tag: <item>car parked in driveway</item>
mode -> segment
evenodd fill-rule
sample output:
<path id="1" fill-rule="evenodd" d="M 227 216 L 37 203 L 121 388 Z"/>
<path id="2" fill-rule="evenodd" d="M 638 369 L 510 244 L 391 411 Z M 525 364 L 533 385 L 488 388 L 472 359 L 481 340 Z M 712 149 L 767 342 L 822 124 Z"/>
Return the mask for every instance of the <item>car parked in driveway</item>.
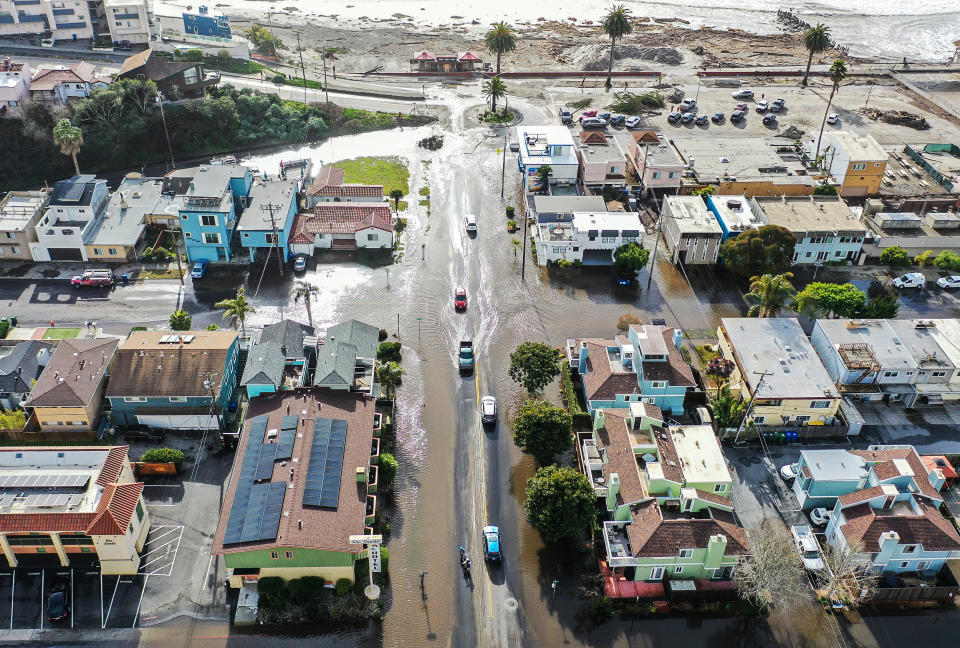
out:
<path id="1" fill-rule="evenodd" d="M 795 479 L 797 475 L 797 464 L 788 464 L 783 466 L 780 470 L 780 474 L 783 479 L 787 481 L 791 481 Z"/>
<path id="2" fill-rule="evenodd" d="M 207 270 L 208 265 L 208 261 L 197 261 L 194 265 L 191 271 L 190 275 L 192 279 L 199 279 L 204 277 Z"/>
<path id="3" fill-rule="evenodd" d="M 51 587 L 48 593 L 46 608 L 48 621 L 54 622 L 64 620 L 69 614 L 70 607 L 68 597 L 68 589 L 66 580 L 58 579 Z"/>
<path id="4" fill-rule="evenodd" d="M 926 278 L 922 273 L 916 272 L 910 272 L 912 273 L 907 273 L 893 280 L 894 287 L 900 289 L 922 289 L 926 283 Z"/>
<path id="5" fill-rule="evenodd" d="M 936 283 L 939 288 L 947 289 L 960 288 L 960 275 L 954 275 L 952 276 L 944 277 L 937 279 Z"/>
<path id="6" fill-rule="evenodd" d="M 754 93 L 752 90 L 743 88 L 735 91 L 732 93 L 732 97 L 736 99 L 751 99 L 754 97 Z"/>
<path id="7" fill-rule="evenodd" d="M 631 116 L 626 118 L 625 123 L 626 128 L 636 128 L 640 126 L 641 121 L 639 117 L 635 116 Z"/>
<path id="8" fill-rule="evenodd" d="M 296 255 L 294 263 L 294 271 L 298 273 L 306 271 L 307 260 L 305 255 Z"/>
<path id="9" fill-rule="evenodd" d="M 832 516 L 832 511 L 831 511 L 824 507 L 818 507 L 810 511 L 810 519 L 815 526 L 824 526 L 828 523 Z"/>
<path id="10" fill-rule="evenodd" d="M 824 562 L 819 545 L 812 531 L 808 525 L 795 525 L 791 527 L 791 533 L 793 537 L 795 546 L 802 559 L 803 566 L 810 571 L 821 571 L 824 567 Z"/>

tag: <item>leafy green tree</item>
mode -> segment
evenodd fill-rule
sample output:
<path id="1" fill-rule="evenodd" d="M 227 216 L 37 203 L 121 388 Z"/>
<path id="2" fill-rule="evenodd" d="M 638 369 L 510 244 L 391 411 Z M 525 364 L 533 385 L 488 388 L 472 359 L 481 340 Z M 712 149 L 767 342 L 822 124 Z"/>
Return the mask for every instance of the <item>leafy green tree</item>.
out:
<path id="1" fill-rule="evenodd" d="M 843 59 L 836 59 L 829 69 L 829 76 L 832 84 L 830 93 L 818 137 L 815 155 L 819 155 L 823 131 L 825 127 L 826 120 L 830 110 L 834 96 L 841 83 L 848 76 L 848 71 L 845 63 Z"/>
<path id="2" fill-rule="evenodd" d="M 896 319 L 899 313 L 900 307 L 899 297 L 897 295 L 885 294 L 870 299 L 858 316 L 870 319 Z"/>
<path id="3" fill-rule="evenodd" d="M 281 41 L 261 25 L 254 25 L 244 33 L 257 50 L 264 54 L 271 56 L 275 55 L 278 49 L 282 49 L 283 45 Z"/>
<path id="4" fill-rule="evenodd" d="M 739 394 L 735 395 L 731 393 L 729 385 L 725 384 L 720 387 L 719 392 L 716 398 L 710 400 L 710 408 L 714 422 L 719 429 L 731 428 L 739 426 L 747 409 L 747 402 L 742 399 Z"/>
<path id="5" fill-rule="evenodd" d="M 755 276 L 750 279 L 750 292 L 746 294 L 746 298 L 755 299 L 758 303 L 751 306 L 748 312 L 748 316 L 761 318 L 776 317 L 781 310 L 786 307 L 790 299 L 797 293 L 790 280 L 794 274 L 788 272 L 781 274 L 766 274 L 759 276 Z"/>
<path id="6" fill-rule="evenodd" d="M 240 117 L 236 105 L 230 96 L 222 96 L 217 98 L 213 98 L 203 101 L 202 108 L 204 118 L 214 125 L 217 132 L 221 134 L 226 134 L 234 132 L 240 123 Z"/>
<path id="7" fill-rule="evenodd" d="M 402 346 L 400 342 L 388 342 L 386 341 L 379 344 L 377 352 L 377 360 L 384 362 L 400 362 L 402 358 L 401 352 Z"/>
<path id="8" fill-rule="evenodd" d="M 394 200 L 395 204 L 395 212 L 399 211 L 398 207 L 400 199 L 404 196 L 403 190 L 398 189 L 394 189 L 389 192 L 389 197 Z"/>
<path id="9" fill-rule="evenodd" d="M 856 317 L 866 303 L 866 294 L 850 283 L 840 284 L 817 282 L 808 283 L 796 296 L 794 306 L 798 311 L 810 317 Z"/>
<path id="10" fill-rule="evenodd" d="M 398 470 L 398 462 L 391 453 L 384 452 L 380 454 L 379 464 L 379 479 L 381 484 L 388 485 L 394 481 Z"/>
<path id="11" fill-rule="evenodd" d="M 203 51 L 198 48 L 191 48 L 186 51 L 184 55 L 184 60 L 191 62 L 201 62 L 203 59 Z"/>
<path id="12" fill-rule="evenodd" d="M 813 56 L 826 50 L 830 45 L 830 28 L 820 23 L 815 26 L 808 28 L 804 33 L 802 39 L 804 47 L 808 50 L 809 54 L 804 76 L 802 80 L 802 85 L 806 86 L 808 82 L 808 78 Z"/>
<path id="13" fill-rule="evenodd" d="M 516 34 L 512 26 L 502 21 L 493 24 L 491 29 L 485 35 L 485 45 L 488 51 L 496 55 L 496 77 L 499 77 L 501 69 L 501 58 L 502 54 L 515 50 L 517 41 Z"/>
<path id="14" fill-rule="evenodd" d="M 725 266 L 732 272 L 742 277 L 751 277 L 766 274 L 776 274 L 785 272 L 791 265 L 797 238 L 787 229 L 777 225 L 764 225 L 757 229 L 749 230 L 735 237 L 729 239 L 720 247 Z"/>
<path id="15" fill-rule="evenodd" d="M 893 266 L 905 266 L 910 265 L 910 258 L 906 250 L 899 246 L 891 246 L 891 247 L 884 249 L 881 254 L 881 263 Z"/>
<path id="16" fill-rule="evenodd" d="M 510 356 L 509 375 L 513 381 L 523 385 L 529 394 L 534 394 L 540 392 L 559 375 L 559 359 L 558 352 L 553 348 L 545 344 L 536 342 L 525 342 L 520 344 Z"/>
<path id="17" fill-rule="evenodd" d="M 551 165 L 542 165 L 537 171 L 538 179 L 541 186 L 541 192 L 545 194 L 549 193 L 549 181 L 553 171 Z"/>
<path id="18" fill-rule="evenodd" d="M 556 455 L 569 449 L 572 444 L 572 418 L 568 411 L 542 400 L 529 400 L 521 406 L 513 425 L 513 441 L 523 452 L 533 455 L 540 465 L 554 464 Z"/>
<path id="19" fill-rule="evenodd" d="M 608 62 L 608 71 L 605 86 L 608 90 L 612 87 L 612 68 L 614 56 L 614 50 L 616 41 L 629 34 L 634 30 L 630 18 L 632 11 L 621 4 L 622 5 L 612 5 L 609 9 L 601 24 L 604 31 L 611 39 L 611 44 Z"/>
<path id="20" fill-rule="evenodd" d="M 716 191 L 716 186 L 712 185 L 706 185 L 692 191 L 691 195 L 703 197 L 714 195 Z"/>
<path id="21" fill-rule="evenodd" d="M 619 246 L 614 252 L 614 261 L 613 265 L 616 272 L 624 274 L 629 274 L 633 275 L 640 270 L 645 267 L 649 259 L 650 254 L 648 250 L 644 249 L 642 244 L 637 242 L 632 241 Z"/>
<path id="22" fill-rule="evenodd" d="M 839 195 L 836 187 L 829 184 L 819 184 L 814 188 L 813 195 L 826 195 L 830 196 Z"/>
<path id="23" fill-rule="evenodd" d="M 932 250 L 928 250 L 924 252 L 915 256 L 914 259 L 914 263 L 922 267 L 934 264 L 933 258 L 934 256 Z"/>
<path id="24" fill-rule="evenodd" d="M 178 309 L 171 314 L 169 318 L 169 324 L 172 330 L 177 331 L 181 331 L 190 330 L 192 323 L 192 317 L 186 310 Z"/>
<path id="25" fill-rule="evenodd" d="M 595 504 L 596 498 L 590 483 L 584 474 L 570 467 L 559 467 L 551 465 L 538 469 L 534 477 L 528 480 L 524 505 L 528 521 L 536 528 L 547 542 L 555 542 L 590 530 L 595 520 Z"/>
<path id="26" fill-rule="evenodd" d="M 505 85 L 499 76 L 496 76 L 484 83 L 482 94 L 491 100 L 491 108 L 492 112 L 496 113 L 497 107 L 497 101 L 507 95 L 507 90 Z"/>
<path id="27" fill-rule="evenodd" d="M 148 112 L 149 109 L 156 105 L 157 93 L 158 90 L 155 82 L 149 79 L 145 80 L 125 78 L 114 82 L 111 87 L 116 88 L 120 94 L 123 102 L 131 105 L 137 109 L 141 114 Z"/>
<path id="28" fill-rule="evenodd" d="M 934 260 L 934 265 L 942 269 L 955 270 L 960 270 L 960 255 L 954 252 L 946 250 L 937 255 Z"/>
<path id="29" fill-rule="evenodd" d="M 402 376 L 405 371 L 397 362 L 390 361 L 388 362 L 376 362 L 375 378 L 377 382 L 381 387 L 385 398 L 390 399 L 395 398 L 396 388 L 402 381 Z"/>
<path id="30" fill-rule="evenodd" d="M 223 319 L 232 319 L 240 325 L 243 335 L 245 335 L 245 323 L 248 316 L 256 312 L 256 310 L 246 299 L 245 288 L 241 286 L 237 291 L 235 298 L 222 300 L 213 305 L 214 307 L 223 311 L 222 315 Z"/>
<path id="31" fill-rule="evenodd" d="M 734 370 L 736 366 L 734 362 L 722 356 L 715 356 L 708 361 L 704 369 L 704 373 L 713 379 L 716 385 L 721 386 L 727 381 Z"/>
<path id="32" fill-rule="evenodd" d="M 61 152 L 65 155 L 70 155 L 73 161 L 76 174 L 80 174 L 77 158 L 78 153 L 83 144 L 83 134 L 80 128 L 72 125 L 69 119 L 64 118 L 59 121 L 53 129 L 53 140 L 56 145 L 60 147 Z"/>

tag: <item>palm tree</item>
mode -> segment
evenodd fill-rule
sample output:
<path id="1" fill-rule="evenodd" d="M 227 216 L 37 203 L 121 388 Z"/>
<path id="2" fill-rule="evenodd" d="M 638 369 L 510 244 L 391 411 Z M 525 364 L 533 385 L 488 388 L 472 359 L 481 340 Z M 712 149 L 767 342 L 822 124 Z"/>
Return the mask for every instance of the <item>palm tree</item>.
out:
<path id="1" fill-rule="evenodd" d="M 403 191 L 399 189 L 394 189 L 390 191 L 389 196 L 394 200 L 395 204 L 395 212 L 398 212 L 398 207 L 399 201 L 404 195 Z"/>
<path id="2" fill-rule="evenodd" d="M 782 274 L 765 274 L 761 276 L 755 276 L 750 279 L 750 292 L 745 296 L 754 299 L 759 302 L 749 308 L 748 316 L 761 318 L 774 317 L 785 307 L 790 299 L 796 294 L 796 290 L 790 281 L 793 275 L 790 271 Z"/>
<path id="3" fill-rule="evenodd" d="M 490 99 L 492 104 L 492 112 L 496 113 L 496 108 L 497 100 L 507 95 L 506 86 L 500 78 L 499 76 L 495 76 L 484 84 L 482 94 Z"/>
<path id="4" fill-rule="evenodd" d="M 615 41 L 632 32 L 633 27 L 630 21 L 631 10 L 623 5 L 612 5 L 602 23 L 602 28 L 611 39 L 611 46 L 608 67 L 608 73 L 605 85 L 608 91 L 612 86 L 612 69 Z"/>
<path id="5" fill-rule="evenodd" d="M 226 299 L 216 303 L 213 307 L 223 310 L 223 319 L 233 318 L 241 327 L 242 332 L 245 337 L 245 323 L 247 316 L 256 312 L 254 307 L 246 300 L 245 290 L 242 286 L 237 290 L 235 299 Z"/>
<path id="6" fill-rule="evenodd" d="M 501 54 L 515 50 L 517 40 L 516 35 L 511 25 L 501 21 L 493 24 L 492 28 L 485 34 L 485 43 L 486 47 L 491 53 L 496 54 L 496 76 L 499 77 L 501 69 Z"/>
<path id="7" fill-rule="evenodd" d="M 81 129 L 72 125 L 69 119 L 63 118 L 54 127 L 52 132 L 54 143 L 59 146 L 62 153 L 71 156 L 75 167 L 76 175 L 80 174 L 77 158 L 77 155 L 83 143 L 83 137 Z"/>
<path id="8" fill-rule="evenodd" d="M 822 135 L 827 117 L 831 108 L 832 100 L 842 81 L 846 78 L 848 71 L 845 63 L 843 59 L 836 59 L 829 69 L 829 76 L 832 83 L 832 87 L 818 137 L 816 151 L 814 159 L 819 155 Z"/>
<path id="9" fill-rule="evenodd" d="M 192 323 L 192 317 L 188 312 L 182 309 L 178 309 L 171 314 L 169 318 L 169 323 L 172 330 L 177 331 L 183 331 L 190 330 Z"/>
<path id="10" fill-rule="evenodd" d="M 388 399 L 394 399 L 396 386 L 402 382 L 402 376 L 405 370 L 396 362 L 390 361 L 388 362 L 378 362 L 376 367 L 375 376 L 376 381 L 381 387 L 383 391 L 383 395 Z"/>
<path id="11" fill-rule="evenodd" d="M 319 289 L 315 286 L 305 281 L 297 281 L 295 285 L 294 296 L 295 302 L 298 302 L 300 298 L 304 298 L 308 317 L 308 322 L 312 331 L 313 328 L 311 302 L 312 296 L 318 293 Z"/>
<path id="12" fill-rule="evenodd" d="M 544 194 L 549 193 L 549 180 L 552 174 L 552 167 L 549 165 L 544 165 L 537 170 L 538 179 L 541 185 L 541 190 Z"/>
<path id="13" fill-rule="evenodd" d="M 804 46 L 809 52 L 808 60 L 802 83 L 805 86 L 808 82 L 808 78 L 813 56 L 826 50 L 830 45 L 830 28 L 820 23 L 815 27 L 811 27 L 806 30 L 803 35 L 802 40 Z"/>
<path id="14" fill-rule="evenodd" d="M 735 395 L 731 393 L 729 385 L 725 384 L 720 389 L 717 398 L 710 400 L 710 406 L 714 421 L 719 429 L 738 427 L 747 409 L 747 404 L 739 395 Z"/>

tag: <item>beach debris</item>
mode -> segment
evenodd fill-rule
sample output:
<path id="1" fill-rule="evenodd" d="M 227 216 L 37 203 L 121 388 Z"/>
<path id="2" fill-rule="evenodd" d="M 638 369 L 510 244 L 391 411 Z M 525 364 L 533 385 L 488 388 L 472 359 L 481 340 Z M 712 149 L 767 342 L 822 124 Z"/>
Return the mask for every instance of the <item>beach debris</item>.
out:
<path id="1" fill-rule="evenodd" d="M 444 136 L 438 135 L 433 135 L 419 141 L 417 146 L 430 150 L 439 150 L 443 145 Z"/>
<path id="2" fill-rule="evenodd" d="M 666 97 L 667 101 L 675 104 L 679 103 L 683 100 L 684 96 L 684 92 L 681 88 L 675 87 Z"/>
<path id="3" fill-rule="evenodd" d="M 778 133 L 778 137 L 781 137 L 786 139 L 795 140 L 801 139 L 805 131 L 795 126 L 791 126 Z"/>
<path id="4" fill-rule="evenodd" d="M 918 130 L 926 130 L 931 127 L 927 122 L 924 117 L 906 111 L 896 110 L 889 110 L 885 111 L 874 108 L 864 108 L 859 111 L 867 116 L 874 121 L 878 120 L 886 123 L 905 126 Z"/>

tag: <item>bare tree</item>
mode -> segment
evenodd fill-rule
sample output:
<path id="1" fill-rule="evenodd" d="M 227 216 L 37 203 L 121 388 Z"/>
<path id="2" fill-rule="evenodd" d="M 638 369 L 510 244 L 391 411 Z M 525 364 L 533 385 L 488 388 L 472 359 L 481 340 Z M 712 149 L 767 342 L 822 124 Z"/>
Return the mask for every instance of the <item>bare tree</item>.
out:
<path id="1" fill-rule="evenodd" d="M 630 313 L 625 313 L 619 317 L 616 323 L 617 330 L 622 333 L 626 332 L 629 329 L 631 325 L 636 324 L 638 325 L 642 324 L 642 320 L 637 315 Z"/>
<path id="2" fill-rule="evenodd" d="M 853 607 L 867 601 L 877 586 L 880 576 L 880 572 L 871 568 L 870 561 L 864 556 L 862 543 L 857 542 L 852 545 L 840 548 L 829 546 L 825 547 L 824 556 L 825 568 L 818 575 L 819 594 L 829 601 L 839 600 Z"/>
<path id="3" fill-rule="evenodd" d="M 746 529 L 751 553 L 741 558 L 734 572 L 734 579 L 741 597 L 759 605 L 765 605 L 773 608 L 775 612 L 782 615 L 809 600 L 809 589 L 801 559 L 793 544 L 791 537 L 780 523 L 770 520 L 765 520 L 759 524 Z"/>

